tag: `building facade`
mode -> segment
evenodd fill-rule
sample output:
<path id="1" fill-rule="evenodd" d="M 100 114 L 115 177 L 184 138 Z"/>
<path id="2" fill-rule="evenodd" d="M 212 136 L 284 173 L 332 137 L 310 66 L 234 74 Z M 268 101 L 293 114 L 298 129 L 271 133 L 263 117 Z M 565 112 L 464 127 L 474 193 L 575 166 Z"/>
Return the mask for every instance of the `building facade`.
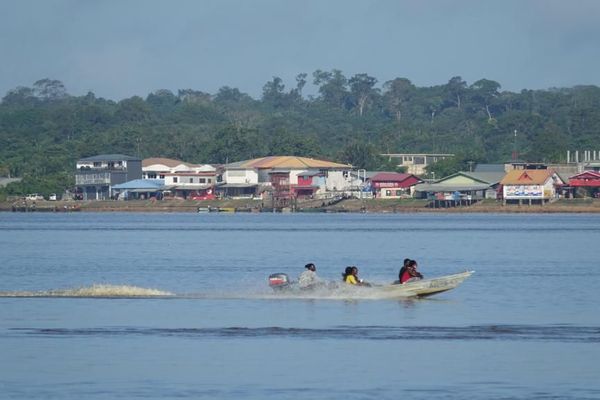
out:
<path id="1" fill-rule="evenodd" d="M 406 173 L 422 176 L 427 174 L 426 167 L 447 158 L 454 157 L 454 154 L 439 154 L 417 153 L 389 153 L 380 155 L 386 157 L 391 161 L 396 161 L 398 167 L 403 167 L 406 169 Z"/>
<path id="2" fill-rule="evenodd" d="M 412 174 L 389 172 L 381 172 L 376 174 L 368 180 L 375 198 L 384 199 L 390 198 L 395 199 L 409 197 L 411 197 L 414 186 L 424 181 Z"/>
<path id="3" fill-rule="evenodd" d="M 273 193 L 273 183 L 277 186 L 276 191 L 284 197 L 313 196 L 327 192 L 340 192 L 348 189 L 351 184 L 350 165 L 336 163 L 328 161 L 296 156 L 271 156 L 228 164 L 223 167 L 222 181 L 217 189 L 226 197 L 244 197 L 257 196 L 267 193 Z M 282 185 L 286 186 L 285 191 Z"/>
<path id="4" fill-rule="evenodd" d="M 558 190 L 564 183 L 560 177 L 551 169 L 542 169 L 530 170 L 526 169 L 524 170 L 515 170 L 509 171 L 501 181 L 502 189 L 502 195 L 504 204 L 515 203 L 521 204 L 525 203 L 532 204 L 543 204 L 557 197 Z"/>
<path id="5" fill-rule="evenodd" d="M 112 195 L 111 190 L 112 186 L 133 180 L 142 178 L 142 163 L 141 159 L 135 157 L 119 154 L 107 154 L 79 159 L 76 164 L 75 181 L 75 195 L 77 199 L 84 200 L 105 200 L 110 199 Z"/>

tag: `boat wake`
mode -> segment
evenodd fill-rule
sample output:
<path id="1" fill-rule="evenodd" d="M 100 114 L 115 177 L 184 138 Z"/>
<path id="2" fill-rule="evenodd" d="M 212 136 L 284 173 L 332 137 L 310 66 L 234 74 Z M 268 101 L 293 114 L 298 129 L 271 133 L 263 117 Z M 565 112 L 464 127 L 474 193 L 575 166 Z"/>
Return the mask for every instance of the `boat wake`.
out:
<path id="1" fill-rule="evenodd" d="M 178 293 L 152 288 L 147 288 L 129 285 L 101 284 L 92 284 L 94 285 L 75 288 L 45 290 L 41 291 L 0 291 L 0 298 L 103 298 L 107 299 L 136 298 L 144 299 L 148 298 L 189 299 L 225 300 L 229 299 L 248 300 L 338 300 L 383 299 L 377 291 L 363 290 L 348 285 L 308 291 L 277 292 L 267 288 L 239 290 L 211 290 L 203 292 Z"/>
<path id="2" fill-rule="evenodd" d="M 70 298 L 142 298 L 165 297 L 175 297 L 173 293 L 156 289 L 139 287 L 128 285 L 96 284 L 90 286 L 77 288 L 53 290 L 41 291 L 10 291 L 0 292 L 0 297 L 47 297 Z"/>

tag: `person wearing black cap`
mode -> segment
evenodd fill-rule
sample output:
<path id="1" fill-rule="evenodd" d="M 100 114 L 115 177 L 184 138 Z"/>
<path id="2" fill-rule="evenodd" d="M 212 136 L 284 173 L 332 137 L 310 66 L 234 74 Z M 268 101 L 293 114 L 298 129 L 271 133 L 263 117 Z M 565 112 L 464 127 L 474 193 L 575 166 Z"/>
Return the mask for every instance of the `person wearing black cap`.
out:
<path id="1" fill-rule="evenodd" d="M 298 286 L 302 289 L 309 289 L 314 287 L 320 283 L 320 279 L 316 273 L 316 267 L 314 263 L 309 263 L 305 265 L 306 270 L 300 274 L 298 281 Z"/>

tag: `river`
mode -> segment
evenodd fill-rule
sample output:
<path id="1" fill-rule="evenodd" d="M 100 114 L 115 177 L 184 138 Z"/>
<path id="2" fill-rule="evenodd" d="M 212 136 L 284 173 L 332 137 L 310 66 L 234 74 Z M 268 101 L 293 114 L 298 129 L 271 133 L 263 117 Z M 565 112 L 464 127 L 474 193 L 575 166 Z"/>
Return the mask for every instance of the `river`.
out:
<path id="1" fill-rule="evenodd" d="M 600 268 L 597 246 L 600 241 L 600 214 L 320 214 L 316 215 L 282 214 L 0 213 L 0 398 L 15 399 L 121 398 L 258 399 L 492 399 L 600 399 L 600 314 L 596 307 Z M 455 290 L 424 299 L 374 300 L 279 298 L 267 287 L 266 278 L 272 272 L 285 272 L 295 279 L 307 262 L 314 262 L 321 278 L 339 281 L 345 265 L 358 265 L 362 279 L 379 284 L 393 281 L 405 257 L 417 259 L 420 271 L 428 278 L 474 269 L 475 273 Z"/>

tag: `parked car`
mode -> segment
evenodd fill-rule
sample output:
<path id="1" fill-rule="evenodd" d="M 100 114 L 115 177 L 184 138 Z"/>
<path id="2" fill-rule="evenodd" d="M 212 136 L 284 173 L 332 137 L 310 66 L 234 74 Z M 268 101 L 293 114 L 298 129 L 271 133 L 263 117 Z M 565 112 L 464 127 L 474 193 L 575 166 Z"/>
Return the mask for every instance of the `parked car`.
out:
<path id="1" fill-rule="evenodd" d="M 35 193 L 31 194 L 28 194 L 25 199 L 28 200 L 33 201 L 44 200 L 44 198 L 42 195 Z"/>

